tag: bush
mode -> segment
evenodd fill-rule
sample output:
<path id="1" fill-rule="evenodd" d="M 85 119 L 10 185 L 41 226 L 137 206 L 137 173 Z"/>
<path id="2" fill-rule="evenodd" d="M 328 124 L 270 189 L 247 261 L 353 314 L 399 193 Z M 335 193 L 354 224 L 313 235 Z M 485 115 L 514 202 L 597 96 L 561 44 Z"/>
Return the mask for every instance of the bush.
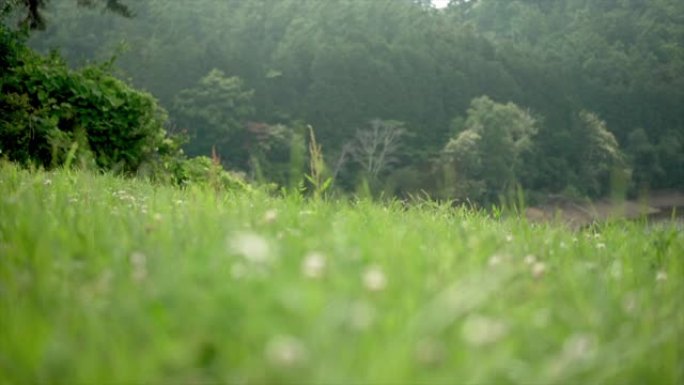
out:
<path id="1" fill-rule="evenodd" d="M 133 173 L 144 163 L 159 157 L 160 148 L 171 148 L 164 143 L 170 139 L 165 132 L 166 113 L 150 94 L 136 90 L 110 74 L 109 64 L 87 66 L 79 70 L 70 70 L 64 61 L 55 53 L 45 57 L 37 54 L 26 48 L 18 35 L 0 26 L 0 51 L 8 54 L 9 59 L 0 63 L 4 67 L 0 79 L 0 146 L 3 154 L 13 161 L 36 164 L 48 167 L 61 165 L 66 159 L 69 152 L 81 158 L 91 157 L 98 168 Z"/>
<path id="2" fill-rule="evenodd" d="M 243 177 L 239 174 L 225 170 L 219 162 L 205 156 L 199 156 L 192 158 L 186 159 L 180 162 L 176 171 L 176 182 L 182 185 L 208 185 L 220 190 L 247 190 L 248 186 Z"/>

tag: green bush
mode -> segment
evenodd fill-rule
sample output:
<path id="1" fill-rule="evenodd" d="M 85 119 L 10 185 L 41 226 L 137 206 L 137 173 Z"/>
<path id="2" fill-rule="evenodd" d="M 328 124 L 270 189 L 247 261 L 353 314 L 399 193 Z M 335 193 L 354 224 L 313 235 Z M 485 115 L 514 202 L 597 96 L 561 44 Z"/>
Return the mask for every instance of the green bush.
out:
<path id="1" fill-rule="evenodd" d="M 176 182 L 182 185 L 210 185 L 217 189 L 234 190 L 247 190 L 248 186 L 241 175 L 236 173 L 225 170 L 219 162 L 205 156 L 192 157 L 194 158 L 185 159 L 178 163 L 176 171 Z"/>
<path id="2" fill-rule="evenodd" d="M 167 155 L 158 152 L 174 147 L 165 144 L 169 139 L 164 129 L 166 113 L 151 95 L 137 90 L 110 74 L 109 64 L 91 65 L 78 70 L 71 70 L 57 54 L 41 56 L 26 48 L 19 36 L 4 27 L 0 27 L 0 52 L 8 54 L 9 59 L 3 59 L 0 65 L 4 66 L 0 79 L 0 148 L 3 154 L 13 161 L 36 164 L 48 167 L 61 165 L 70 153 L 83 158 L 90 156 L 98 168 L 133 173 L 145 162 Z"/>

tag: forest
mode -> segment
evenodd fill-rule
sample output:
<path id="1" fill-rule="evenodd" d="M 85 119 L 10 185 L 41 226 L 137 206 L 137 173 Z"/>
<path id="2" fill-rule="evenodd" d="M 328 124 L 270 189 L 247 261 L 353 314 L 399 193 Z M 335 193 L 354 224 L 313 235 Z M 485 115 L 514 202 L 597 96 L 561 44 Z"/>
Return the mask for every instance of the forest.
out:
<path id="1" fill-rule="evenodd" d="M 304 188 L 311 127 L 321 148 L 325 165 L 324 176 L 336 191 L 353 192 L 362 187 L 376 195 L 405 197 L 415 195 L 497 204 L 502 194 L 522 189 L 532 201 L 552 195 L 596 198 L 611 195 L 634 197 L 651 190 L 684 188 L 684 3 L 677 0 L 553 0 L 453 0 L 438 9 L 428 0 L 317 1 L 287 0 L 166 1 L 152 0 L 118 3 L 119 11 L 94 1 L 51 0 L 40 4 L 41 27 L 31 33 L 27 45 L 41 53 L 57 52 L 71 68 L 109 62 L 106 72 L 152 95 L 161 113 L 157 122 L 187 156 L 216 157 L 229 170 L 279 187 Z M 3 135 L 4 156 L 17 157 L 11 148 L 17 138 Z M 14 21 L 24 17 L 26 8 L 16 5 L 5 19 Z M 3 91 L 3 110 L 18 104 Z M 64 119 L 56 123 L 61 131 L 74 130 Z M 128 168 L 136 172 L 142 161 L 138 160 Z"/>

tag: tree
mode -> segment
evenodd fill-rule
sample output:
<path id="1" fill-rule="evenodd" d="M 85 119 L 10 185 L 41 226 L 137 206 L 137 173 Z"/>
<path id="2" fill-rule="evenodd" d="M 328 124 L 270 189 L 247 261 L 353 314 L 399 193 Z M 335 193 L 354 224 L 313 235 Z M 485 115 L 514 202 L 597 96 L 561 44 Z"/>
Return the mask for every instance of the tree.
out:
<path id="1" fill-rule="evenodd" d="M 227 156 L 226 160 L 236 166 L 245 167 L 247 162 L 246 149 L 246 122 L 254 114 L 254 108 L 251 103 L 254 91 L 245 89 L 244 83 L 239 77 L 228 77 L 221 70 L 213 69 L 207 75 L 200 79 L 194 87 L 180 91 L 175 99 L 174 108 L 180 116 L 181 123 L 196 128 L 192 135 L 197 139 L 189 151 L 201 155 L 208 155 L 214 146 L 222 156 Z"/>
<path id="2" fill-rule="evenodd" d="M 42 11 L 51 0 L 9 0 L 5 4 L 6 10 L 16 10 L 24 13 L 20 23 L 21 26 L 34 30 L 41 30 L 45 28 L 46 24 Z M 132 17 L 133 14 L 128 6 L 124 4 L 119 0 L 75 0 L 79 6 L 90 7 L 90 8 L 101 7 L 105 10 L 110 11 L 125 17 Z"/>
<path id="3" fill-rule="evenodd" d="M 371 183 L 376 181 L 381 174 L 390 170 L 392 166 L 398 162 L 398 155 L 401 143 L 401 139 L 406 133 L 403 122 L 394 121 L 386 121 L 375 119 L 369 122 L 369 128 L 357 130 L 354 137 L 344 148 L 354 162 L 360 166 L 363 174 L 368 178 Z"/>
<path id="4" fill-rule="evenodd" d="M 537 122 L 530 114 L 511 102 L 503 104 L 492 101 L 489 97 L 483 96 L 472 100 L 462 131 L 449 141 L 443 150 L 444 159 L 456 176 L 456 185 L 448 186 L 453 194 L 461 198 L 468 198 L 492 203 L 501 194 L 518 183 L 518 175 L 524 166 L 521 155 L 532 148 L 532 138 L 537 132 Z"/>
<path id="5" fill-rule="evenodd" d="M 628 172 L 626 160 L 614 135 L 608 129 L 605 121 L 601 120 L 596 114 L 583 110 L 578 113 L 577 127 L 575 133 L 577 143 L 581 144 L 581 150 L 576 158 L 575 169 L 577 177 L 576 186 L 583 192 L 593 197 L 605 195 L 611 191 L 611 176 L 627 176 Z"/>

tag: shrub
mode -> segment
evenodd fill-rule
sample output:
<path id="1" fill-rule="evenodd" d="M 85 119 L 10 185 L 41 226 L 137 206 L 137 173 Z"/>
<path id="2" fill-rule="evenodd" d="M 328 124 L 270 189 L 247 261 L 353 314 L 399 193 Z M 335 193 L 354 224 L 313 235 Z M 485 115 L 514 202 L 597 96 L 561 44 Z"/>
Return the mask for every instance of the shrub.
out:
<path id="1" fill-rule="evenodd" d="M 210 185 L 217 189 L 226 190 L 245 190 L 249 188 L 243 177 L 240 174 L 225 170 L 219 162 L 206 156 L 198 156 L 181 161 L 176 170 L 176 181 L 182 185 Z"/>
<path id="2" fill-rule="evenodd" d="M 88 66 L 78 70 L 70 70 L 64 61 L 56 54 L 41 56 L 26 48 L 18 35 L 0 26 L 0 52 L 8 53 L 10 59 L 2 61 L 3 69 L 0 80 L 0 149 L 10 160 L 25 163 L 32 163 L 48 167 L 62 164 L 70 150 L 77 150 L 76 155 L 83 158 L 90 154 L 98 168 L 129 173 L 135 172 L 145 162 L 158 157 L 160 149 L 170 139 L 165 132 L 166 113 L 150 94 L 136 90 L 110 74 L 110 63 Z"/>

